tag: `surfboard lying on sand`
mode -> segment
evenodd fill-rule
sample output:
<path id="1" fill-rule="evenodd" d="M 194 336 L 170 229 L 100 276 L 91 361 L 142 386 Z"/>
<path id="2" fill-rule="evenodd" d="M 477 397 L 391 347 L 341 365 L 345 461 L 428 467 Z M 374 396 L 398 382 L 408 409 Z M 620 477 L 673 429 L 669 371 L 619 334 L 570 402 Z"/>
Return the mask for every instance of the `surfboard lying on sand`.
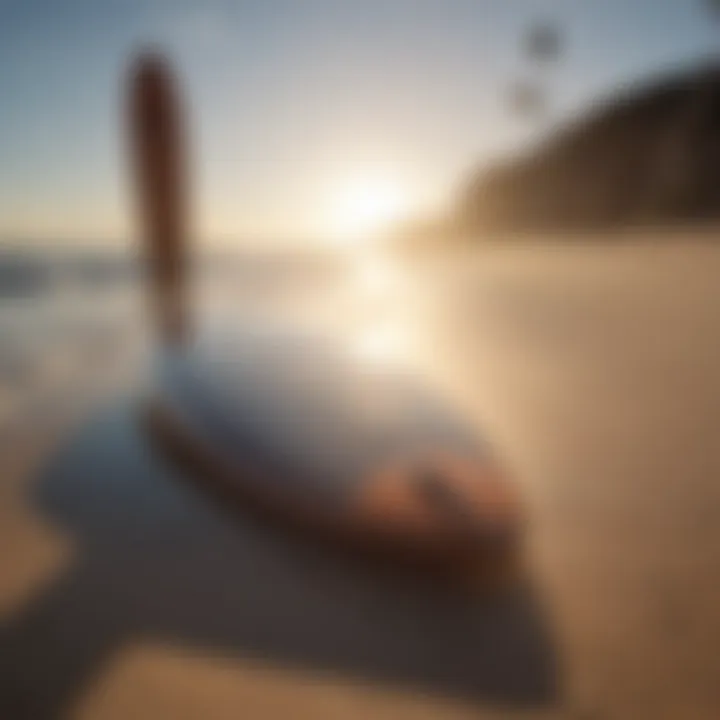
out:
<path id="1" fill-rule="evenodd" d="M 190 476 L 233 500 L 286 524 L 339 541 L 448 566 L 503 562 L 515 553 L 522 523 L 522 507 L 514 486 L 488 448 L 461 420 L 422 384 L 404 373 L 367 368 L 327 340 L 265 329 L 231 328 L 218 332 L 193 326 L 187 291 L 187 193 L 182 118 L 176 85 L 167 62 L 157 56 L 142 56 L 133 67 L 130 92 L 130 128 L 143 240 L 145 245 L 153 311 L 159 341 L 157 381 L 146 412 L 148 430 L 156 444 Z"/>

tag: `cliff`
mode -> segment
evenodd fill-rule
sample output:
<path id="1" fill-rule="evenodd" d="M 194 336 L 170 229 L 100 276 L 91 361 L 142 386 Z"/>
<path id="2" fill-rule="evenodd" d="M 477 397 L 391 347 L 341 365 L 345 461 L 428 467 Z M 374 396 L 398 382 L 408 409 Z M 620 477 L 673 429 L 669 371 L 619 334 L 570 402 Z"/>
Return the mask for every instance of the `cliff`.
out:
<path id="1" fill-rule="evenodd" d="M 720 217 L 720 66 L 713 65 L 663 78 L 633 88 L 595 108 L 522 157 L 471 177 L 460 199 L 454 222 L 462 233 L 492 230 L 540 231 L 558 229 L 605 229 L 633 225 L 703 221 Z"/>

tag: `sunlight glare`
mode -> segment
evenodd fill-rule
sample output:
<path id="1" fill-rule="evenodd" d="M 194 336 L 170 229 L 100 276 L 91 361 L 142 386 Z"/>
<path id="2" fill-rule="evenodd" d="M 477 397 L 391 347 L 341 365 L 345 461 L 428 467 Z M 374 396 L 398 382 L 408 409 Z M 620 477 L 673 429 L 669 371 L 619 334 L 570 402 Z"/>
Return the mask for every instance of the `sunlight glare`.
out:
<path id="1" fill-rule="evenodd" d="M 353 353 L 357 359 L 364 363 L 383 366 L 401 361 L 405 354 L 405 339 L 396 327 L 374 327 L 366 328 L 356 336 L 352 344 Z"/>
<path id="2" fill-rule="evenodd" d="M 366 298 L 384 297 L 396 288 L 398 280 L 389 263 L 381 258 L 374 255 L 360 258 L 356 264 L 355 276 L 358 289 Z"/>
<path id="3" fill-rule="evenodd" d="M 388 178 L 370 178 L 366 180 L 359 180 L 345 186 L 336 194 L 331 206 L 330 217 L 330 229 L 334 237 L 341 242 L 354 242 L 368 240 L 389 229 L 408 215 L 410 210 L 410 197 L 401 184 Z"/>

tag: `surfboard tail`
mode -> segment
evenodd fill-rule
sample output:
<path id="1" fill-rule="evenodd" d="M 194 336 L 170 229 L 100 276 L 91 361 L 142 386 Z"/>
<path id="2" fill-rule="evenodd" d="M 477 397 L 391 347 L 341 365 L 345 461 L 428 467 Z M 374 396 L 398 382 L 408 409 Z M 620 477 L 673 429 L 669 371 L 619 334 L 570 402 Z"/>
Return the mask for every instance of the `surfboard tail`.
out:
<path id="1" fill-rule="evenodd" d="M 128 119 L 131 167 L 146 274 L 150 287 L 150 309 L 159 338 L 164 345 L 180 345 L 187 339 L 190 329 L 188 274 L 188 201 L 187 162 L 182 109 L 176 80 L 168 61 L 159 53 L 142 53 L 131 65 L 128 98 Z"/>

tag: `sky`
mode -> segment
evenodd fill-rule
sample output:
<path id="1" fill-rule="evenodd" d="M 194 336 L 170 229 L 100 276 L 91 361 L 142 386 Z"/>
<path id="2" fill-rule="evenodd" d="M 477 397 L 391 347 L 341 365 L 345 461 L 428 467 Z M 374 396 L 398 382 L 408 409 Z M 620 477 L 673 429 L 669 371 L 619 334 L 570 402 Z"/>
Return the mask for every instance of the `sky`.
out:
<path id="1" fill-rule="evenodd" d="M 714 28 L 703 13 L 701 0 L 248 0 L 193 2 L 177 0 L 0 0 L 0 239 L 126 243 L 133 231 L 123 132 L 123 91 L 131 54 L 148 45 L 164 49 L 176 65 L 191 114 L 195 232 L 205 241 L 244 245 L 334 242 L 348 220 L 360 219 L 368 200 L 414 217 L 445 211 L 470 172 L 529 144 L 543 128 L 513 116 L 506 101 L 509 87 L 534 72 L 520 50 L 522 36 L 536 19 L 559 20 L 567 40 L 563 58 L 543 72 L 551 103 L 546 125 L 566 121 L 619 86 L 699 59 L 720 42 L 720 21 Z"/>

